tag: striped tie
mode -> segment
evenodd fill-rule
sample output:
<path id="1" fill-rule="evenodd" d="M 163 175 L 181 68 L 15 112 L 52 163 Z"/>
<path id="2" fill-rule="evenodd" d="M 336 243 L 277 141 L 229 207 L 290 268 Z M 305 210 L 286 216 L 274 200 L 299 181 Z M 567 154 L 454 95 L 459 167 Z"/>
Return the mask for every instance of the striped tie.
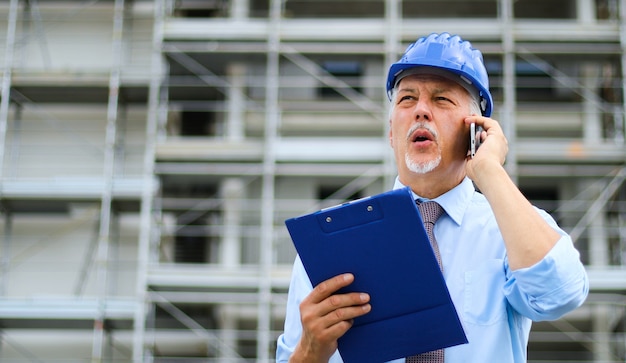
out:
<path id="1" fill-rule="evenodd" d="M 434 226 L 439 217 L 443 214 L 443 208 L 438 203 L 431 201 L 421 203 L 418 200 L 417 205 L 422 217 L 425 229 L 429 238 L 430 243 L 440 268 L 443 272 L 443 267 L 439 248 L 433 232 Z M 436 350 L 405 358 L 407 363 L 444 363 L 444 349 L 439 349 Z"/>

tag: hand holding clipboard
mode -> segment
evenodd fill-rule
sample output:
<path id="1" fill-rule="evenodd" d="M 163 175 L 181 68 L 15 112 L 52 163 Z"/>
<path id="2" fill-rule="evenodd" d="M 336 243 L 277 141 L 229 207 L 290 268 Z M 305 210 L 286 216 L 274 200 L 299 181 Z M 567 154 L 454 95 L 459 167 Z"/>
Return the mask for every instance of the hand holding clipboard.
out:
<path id="1" fill-rule="evenodd" d="M 313 286 L 332 277 L 348 272 L 354 274 L 354 282 L 337 293 L 364 292 L 369 294 L 372 309 L 368 314 L 355 318 L 353 326 L 338 340 L 339 350 L 344 362 L 382 362 L 468 342 L 430 245 L 410 189 L 406 188 L 384 193 L 291 219 L 285 222 L 295 246 Z"/>

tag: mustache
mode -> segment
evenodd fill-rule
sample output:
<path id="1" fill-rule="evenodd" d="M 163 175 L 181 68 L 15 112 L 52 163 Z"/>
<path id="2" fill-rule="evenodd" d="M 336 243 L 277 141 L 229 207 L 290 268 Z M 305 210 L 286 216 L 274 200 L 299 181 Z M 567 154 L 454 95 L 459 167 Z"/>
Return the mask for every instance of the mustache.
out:
<path id="1" fill-rule="evenodd" d="M 433 139 L 437 140 L 438 136 L 437 132 L 432 128 L 430 123 L 428 122 L 424 122 L 420 121 L 412 126 L 408 131 L 406 135 L 406 139 L 409 141 L 412 141 L 412 136 L 414 132 L 420 129 L 423 129 L 427 131 L 432 134 L 433 138 Z"/>

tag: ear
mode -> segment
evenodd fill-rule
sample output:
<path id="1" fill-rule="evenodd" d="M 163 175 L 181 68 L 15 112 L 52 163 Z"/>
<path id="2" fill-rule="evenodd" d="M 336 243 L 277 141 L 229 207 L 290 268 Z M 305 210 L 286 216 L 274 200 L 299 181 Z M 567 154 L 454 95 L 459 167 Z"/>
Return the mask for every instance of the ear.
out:
<path id="1" fill-rule="evenodd" d="M 389 130 L 388 134 L 390 146 L 393 148 L 394 146 L 393 141 L 393 137 L 391 123 L 392 123 L 390 119 L 389 122 Z"/>

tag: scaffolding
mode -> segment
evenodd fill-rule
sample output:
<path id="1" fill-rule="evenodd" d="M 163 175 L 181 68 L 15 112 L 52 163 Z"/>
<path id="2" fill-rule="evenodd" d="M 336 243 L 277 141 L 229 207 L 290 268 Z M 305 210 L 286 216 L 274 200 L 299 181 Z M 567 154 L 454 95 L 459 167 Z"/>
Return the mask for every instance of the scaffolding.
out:
<path id="1" fill-rule="evenodd" d="M 396 175 L 386 136 L 387 101 L 383 89 L 385 70 L 417 36 L 440 30 L 460 34 L 484 52 L 496 106 L 494 118 L 500 120 L 511 145 L 505 168 L 532 202 L 549 211 L 574 239 L 590 274 L 591 294 L 584 306 L 557 321 L 534 323 L 529 345 L 529 362 L 623 362 L 626 358 L 626 163 L 625 125 L 626 85 L 626 0 L 445 0 L 445 7 L 433 1 L 355 0 L 341 2 L 296 0 L 93 0 L 77 1 L 11 0 L 0 5 L 0 63 L 3 67 L 0 91 L 0 295 L 0 362 L 273 362 L 275 340 L 281 331 L 294 248 L 282 223 L 288 218 L 347 200 L 386 191 Z"/>

